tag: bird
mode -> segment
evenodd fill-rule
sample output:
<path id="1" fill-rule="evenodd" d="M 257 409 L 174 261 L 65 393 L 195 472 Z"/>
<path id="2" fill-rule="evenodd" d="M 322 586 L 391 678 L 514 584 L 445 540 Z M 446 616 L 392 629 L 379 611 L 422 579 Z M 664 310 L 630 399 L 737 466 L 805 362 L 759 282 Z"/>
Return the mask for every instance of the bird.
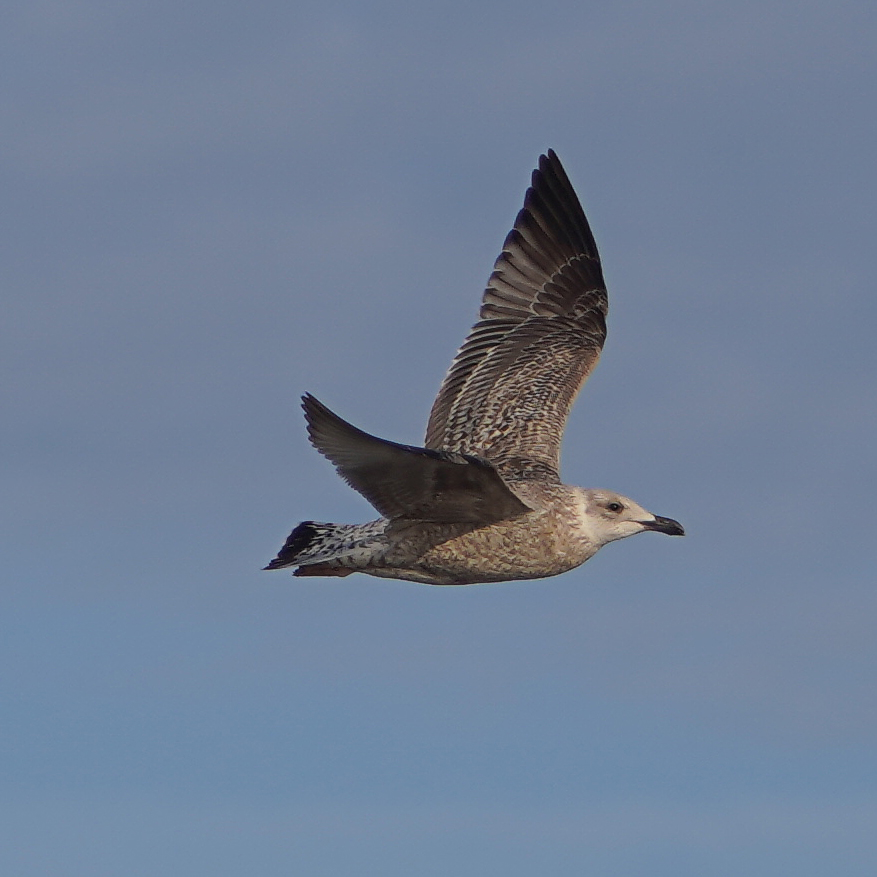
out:
<path id="1" fill-rule="evenodd" d="M 431 409 L 423 448 L 377 438 L 348 423 L 308 392 L 301 399 L 311 445 L 334 465 L 339 475 L 374 507 L 381 517 L 360 525 L 304 521 L 296 526 L 266 570 L 294 567 L 294 576 L 346 576 L 355 572 L 431 585 L 461 585 L 545 578 L 579 567 L 608 543 L 646 531 L 682 536 L 685 530 L 677 520 L 653 514 L 634 501 L 611 490 L 566 486 L 559 477 L 561 440 L 572 404 L 600 357 L 605 340 L 608 299 L 598 249 L 581 204 L 555 151 L 541 155 L 514 225 L 505 240 L 483 294 L 478 319 L 453 360 Z"/>

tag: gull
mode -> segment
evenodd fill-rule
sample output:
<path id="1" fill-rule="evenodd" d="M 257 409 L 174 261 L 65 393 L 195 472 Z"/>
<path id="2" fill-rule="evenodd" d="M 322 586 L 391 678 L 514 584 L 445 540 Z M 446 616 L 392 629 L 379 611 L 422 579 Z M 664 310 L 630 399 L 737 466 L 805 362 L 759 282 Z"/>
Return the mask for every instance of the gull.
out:
<path id="1" fill-rule="evenodd" d="M 434 585 L 457 585 L 541 578 L 560 574 L 580 566 L 606 544 L 646 531 L 684 536 L 683 527 L 673 519 L 652 514 L 636 502 L 613 491 L 564 485 L 559 478 L 560 447 L 566 421 L 575 397 L 597 363 L 606 337 L 607 294 L 596 244 L 580 202 L 554 150 L 541 156 L 512 231 L 508 234 L 483 294 L 479 318 L 453 360 L 431 410 L 423 448 L 376 438 L 345 421 L 308 393 L 302 399 L 310 442 L 382 516 L 363 525 L 305 521 L 296 526 L 266 570 L 293 567 L 295 576 L 345 576 L 355 572 Z"/>

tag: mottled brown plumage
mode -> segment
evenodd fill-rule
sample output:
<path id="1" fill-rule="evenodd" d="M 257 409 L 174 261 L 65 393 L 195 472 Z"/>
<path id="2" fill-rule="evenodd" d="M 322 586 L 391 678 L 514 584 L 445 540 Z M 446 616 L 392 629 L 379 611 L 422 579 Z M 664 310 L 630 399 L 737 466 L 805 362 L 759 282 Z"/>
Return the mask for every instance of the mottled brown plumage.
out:
<path id="1" fill-rule="evenodd" d="M 294 566 L 296 575 L 346 575 L 354 571 L 433 584 L 460 584 L 551 576 L 579 566 L 607 543 L 648 529 L 682 536 L 682 527 L 674 520 L 655 516 L 631 500 L 610 491 L 564 486 L 558 477 L 561 439 L 572 403 L 599 358 L 606 335 L 607 298 L 597 248 L 580 203 L 554 151 L 541 156 L 525 200 L 488 281 L 477 322 L 457 354 L 432 407 L 423 449 L 379 439 L 345 422 L 309 394 L 302 400 L 312 444 L 335 465 L 340 475 L 381 513 L 381 519 L 358 525 L 303 523 L 296 527 L 268 569 Z"/>
<path id="2" fill-rule="evenodd" d="M 455 357 L 432 408 L 426 434 L 426 446 L 484 455 L 500 468 L 514 469 L 516 460 L 537 462 L 558 473 L 561 438 L 574 399 L 596 364 L 605 341 L 608 300 L 596 244 L 577 197 L 554 151 L 541 158 L 512 231 L 508 234 L 483 296 L 479 319 Z"/>

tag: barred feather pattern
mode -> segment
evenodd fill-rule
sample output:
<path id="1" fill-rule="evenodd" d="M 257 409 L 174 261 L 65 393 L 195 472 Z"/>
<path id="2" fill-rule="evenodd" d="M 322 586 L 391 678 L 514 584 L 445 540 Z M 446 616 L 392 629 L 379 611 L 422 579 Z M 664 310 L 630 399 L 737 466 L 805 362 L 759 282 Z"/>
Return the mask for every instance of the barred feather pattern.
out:
<path id="1" fill-rule="evenodd" d="M 277 556 L 265 569 L 276 569 L 292 566 L 318 564 L 336 561 L 341 565 L 352 568 L 362 568 L 379 559 L 388 546 L 384 535 L 389 522 L 384 518 L 361 524 L 343 524 L 303 521 L 292 532 Z"/>
<path id="2" fill-rule="evenodd" d="M 608 303 L 598 251 L 580 203 L 556 155 L 551 151 L 540 159 L 522 208 L 495 264 L 482 299 L 480 317 L 454 359 L 433 406 L 426 434 L 426 447 L 480 455 L 511 475 L 510 460 L 531 460 L 557 474 L 563 429 L 574 399 L 597 362 L 605 340 Z"/>
<path id="3" fill-rule="evenodd" d="M 277 557 L 266 568 L 296 567 L 295 576 L 345 576 L 354 572 L 437 585 L 456 585 L 538 578 L 560 574 L 584 563 L 605 544 L 647 530 L 683 536 L 679 522 L 654 515 L 632 500 L 611 491 L 562 485 L 558 474 L 561 439 L 574 398 L 598 361 L 606 336 L 608 301 L 596 244 L 576 194 L 554 151 L 540 157 L 525 199 L 484 291 L 478 320 L 455 357 L 432 407 L 423 448 L 389 442 L 351 425 L 307 393 L 302 400 L 312 444 L 383 518 L 361 525 L 303 522 L 293 530 Z"/>

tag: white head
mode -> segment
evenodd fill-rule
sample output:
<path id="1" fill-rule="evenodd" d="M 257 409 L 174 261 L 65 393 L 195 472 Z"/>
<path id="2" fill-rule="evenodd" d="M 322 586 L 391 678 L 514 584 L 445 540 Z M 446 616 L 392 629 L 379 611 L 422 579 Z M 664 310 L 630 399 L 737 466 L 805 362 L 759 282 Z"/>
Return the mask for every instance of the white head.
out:
<path id="1" fill-rule="evenodd" d="M 672 519 L 654 515 L 629 498 L 608 490 L 577 488 L 582 504 L 581 526 L 587 540 L 599 548 L 608 543 L 648 530 L 652 530 L 670 535 L 684 535 L 684 530 L 678 522 Z"/>

